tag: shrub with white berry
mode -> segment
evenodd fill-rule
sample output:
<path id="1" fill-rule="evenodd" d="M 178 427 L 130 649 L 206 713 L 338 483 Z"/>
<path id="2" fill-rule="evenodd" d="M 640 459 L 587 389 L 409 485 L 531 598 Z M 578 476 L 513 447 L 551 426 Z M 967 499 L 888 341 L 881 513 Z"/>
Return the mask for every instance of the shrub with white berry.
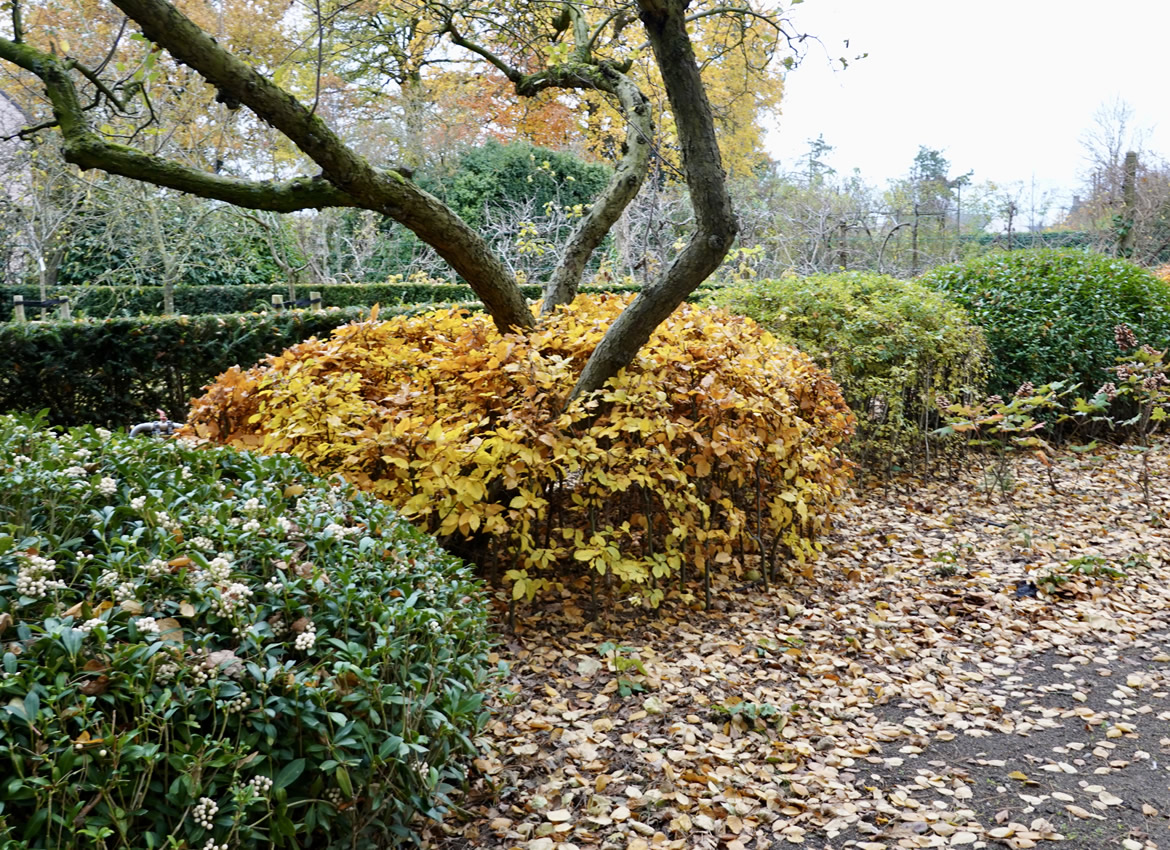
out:
<path id="1" fill-rule="evenodd" d="M 486 609 L 471 573 L 380 502 L 312 477 L 288 457 L 262 457 L 174 440 L 133 439 L 87 428 L 56 434 L 32 419 L 0 418 L 0 707 L 0 850 L 53 848 L 276 847 L 319 848 L 384 845 L 409 838 L 416 816 L 441 816 L 483 721 L 482 696 L 488 642 Z"/>

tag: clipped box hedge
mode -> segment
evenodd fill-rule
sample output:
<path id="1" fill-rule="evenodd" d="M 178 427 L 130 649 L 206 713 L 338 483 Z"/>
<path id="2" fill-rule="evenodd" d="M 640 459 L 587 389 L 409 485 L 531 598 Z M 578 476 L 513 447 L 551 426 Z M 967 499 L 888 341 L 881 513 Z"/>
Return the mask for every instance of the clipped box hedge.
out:
<path id="1" fill-rule="evenodd" d="M 1138 342 L 1161 349 L 1170 343 L 1170 286 L 1146 270 L 1126 260 L 1080 250 L 1039 250 L 994 253 L 961 263 L 934 268 L 918 280 L 961 304 L 984 330 L 993 359 L 988 391 L 1007 397 L 1027 381 L 1037 387 L 1057 380 L 1080 385 L 1079 393 L 1086 396 L 1116 376 L 1112 370 L 1120 353 L 1115 340 L 1115 327 L 1124 323 L 1136 334 Z"/>
<path id="2" fill-rule="evenodd" d="M 307 299 L 311 291 L 321 293 L 323 307 L 369 307 L 377 303 L 387 308 L 402 305 L 459 303 L 476 299 L 473 290 L 467 285 L 434 282 L 405 281 L 401 282 L 358 284 L 320 284 L 297 286 L 297 299 Z M 68 297 L 74 316 L 102 319 L 146 315 L 162 315 L 163 288 L 159 286 L 60 286 L 50 289 L 49 299 Z M 273 294 L 288 299 L 288 284 L 274 283 L 263 285 L 242 285 L 176 286 L 174 292 L 176 313 L 190 315 L 240 313 L 270 310 Z M 0 321 L 11 321 L 13 317 L 13 295 L 21 295 L 27 301 L 40 301 L 39 289 L 36 285 L 0 286 Z M 640 287 L 625 284 L 583 287 L 582 291 L 603 292 L 635 291 Z M 526 285 L 521 288 L 526 297 L 535 300 L 541 298 L 541 286 Z M 26 308 L 27 319 L 41 318 L 40 308 Z"/>
<path id="3" fill-rule="evenodd" d="M 369 307 L 378 302 L 387 307 L 404 304 L 467 302 L 475 297 L 469 286 L 440 283 L 389 283 L 385 284 L 337 284 L 301 286 L 296 289 L 298 299 L 308 299 L 310 291 L 322 293 L 322 307 Z M 59 286 L 49 292 L 50 299 L 69 297 L 74 316 L 102 319 L 162 315 L 163 288 L 159 286 Z M 288 299 L 288 284 L 275 283 L 266 285 L 178 286 L 174 289 L 176 313 L 190 315 L 260 312 L 270 310 L 273 294 Z M 22 295 L 26 301 L 40 300 L 37 286 L 7 286 L 0 288 L 0 320 L 12 321 L 13 295 Z M 27 308 L 28 319 L 40 318 L 40 308 Z"/>
<path id="4" fill-rule="evenodd" d="M 156 418 L 155 409 L 161 409 L 180 421 L 185 416 L 189 401 L 219 374 L 234 365 L 249 366 L 274 353 L 314 336 L 328 336 L 335 328 L 369 315 L 363 308 L 281 313 L 130 318 L 0 324 L 0 412 L 34 412 L 45 409 L 52 424 L 66 427 L 84 424 L 124 427 Z"/>

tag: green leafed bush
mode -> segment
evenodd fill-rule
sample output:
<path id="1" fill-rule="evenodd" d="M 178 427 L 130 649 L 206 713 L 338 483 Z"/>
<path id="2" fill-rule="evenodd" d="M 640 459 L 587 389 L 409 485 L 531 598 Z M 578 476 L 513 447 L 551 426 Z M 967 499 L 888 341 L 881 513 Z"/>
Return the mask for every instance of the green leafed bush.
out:
<path id="1" fill-rule="evenodd" d="M 1057 381 L 1081 384 L 1082 393 L 1091 393 L 1109 378 L 1119 352 L 1114 340 L 1114 327 L 1126 323 L 1141 341 L 1163 349 L 1170 341 L 1170 286 L 1128 261 L 1075 250 L 1038 250 L 991 254 L 959 264 L 935 268 L 921 278 L 921 282 L 960 301 L 984 330 L 994 359 L 989 389 L 1006 397 L 1027 381 L 1037 386 Z"/>
<path id="2" fill-rule="evenodd" d="M 59 435 L 27 420 L 2 417 L 0 432 L 0 848 L 372 847 L 408 838 L 416 814 L 440 815 L 483 718 L 480 692 L 487 648 L 486 610 L 467 571 L 381 502 L 310 476 L 289 457 L 268 457 L 85 429 Z"/>
<path id="3" fill-rule="evenodd" d="M 296 287 L 298 299 L 308 299 L 311 291 L 320 293 L 323 307 L 370 307 L 377 302 L 388 308 L 399 304 L 444 303 L 472 300 L 475 296 L 470 287 L 425 278 L 364 284 L 326 284 Z M 92 286 L 55 286 L 50 292 L 51 299 L 69 297 L 73 316 L 102 319 L 162 315 L 164 289 L 160 286 Z M 279 295 L 288 300 L 288 284 L 277 283 L 264 285 L 229 285 L 175 286 L 174 291 L 176 313 L 182 315 L 201 315 L 268 311 L 272 309 L 272 295 Z M 12 321 L 13 295 L 22 295 L 27 302 L 39 300 L 39 289 L 36 285 L 0 286 L 0 321 Z M 41 319 L 41 308 L 26 308 L 28 319 Z M 531 287 L 531 297 L 539 297 L 539 287 Z"/>
<path id="4" fill-rule="evenodd" d="M 249 365 L 278 350 L 368 315 L 362 308 L 344 310 L 159 318 L 136 318 L 0 324 L 0 411 L 30 413 L 47 409 L 50 423 L 63 426 L 94 424 L 125 426 L 153 419 L 158 408 L 180 418 L 192 397 L 218 374 L 236 364 Z"/>
<path id="5" fill-rule="evenodd" d="M 936 396 L 962 397 L 983 387 L 987 357 L 982 335 L 959 306 L 917 283 L 865 272 L 844 273 L 740 282 L 719 290 L 712 300 L 730 310 L 750 316 L 785 341 L 800 348 L 829 369 L 858 420 L 853 452 L 866 467 L 880 470 L 901 462 L 923 442 L 937 419 Z"/>

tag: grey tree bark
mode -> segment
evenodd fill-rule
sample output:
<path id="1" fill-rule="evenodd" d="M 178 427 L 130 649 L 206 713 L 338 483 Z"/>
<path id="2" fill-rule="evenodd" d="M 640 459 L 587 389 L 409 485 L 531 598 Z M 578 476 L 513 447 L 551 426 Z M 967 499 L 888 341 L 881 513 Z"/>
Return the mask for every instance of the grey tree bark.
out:
<path id="1" fill-rule="evenodd" d="M 718 267 L 734 241 L 737 225 L 717 142 L 712 112 L 686 28 L 684 0 L 639 0 L 640 16 L 648 34 L 676 122 L 686 180 L 695 214 L 696 229 L 685 248 L 653 285 L 644 289 L 615 321 L 588 360 L 570 398 L 575 398 L 601 388 L 608 379 L 630 363 L 658 326 Z"/>

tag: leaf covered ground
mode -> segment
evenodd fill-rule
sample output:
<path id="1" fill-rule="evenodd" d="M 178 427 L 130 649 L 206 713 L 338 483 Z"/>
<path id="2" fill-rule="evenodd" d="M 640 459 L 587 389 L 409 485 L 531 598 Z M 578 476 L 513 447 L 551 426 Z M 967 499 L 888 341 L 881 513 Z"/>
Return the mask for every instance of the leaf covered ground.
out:
<path id="1" fill-rule="evenodd" d="M 593 621 L 570 600 L 525 614 L 497 652 L 508 668 L 463 810 L 430 832 L 430 846 L 568 850 L 575 848 L 901 848 L 952 847 L 1170 848 L 1170 529 L 1170 469 L 1164 447 L 1152 463 L 1154 486 L 1147 506 L 1137 483 L 1139 459 L 1116 449 L 1060 458 L 1052 467 L 1057 493 L 1040 463 L 1019 463 L 1008 493 L 986 491 L 970 470 L 951 478 L 903 482 L 856 493 L 840 517 L 813 578 L 766 591 L 757 585 L 719 587 L 713 611 L 665 609 L 626 623 Z"/>

